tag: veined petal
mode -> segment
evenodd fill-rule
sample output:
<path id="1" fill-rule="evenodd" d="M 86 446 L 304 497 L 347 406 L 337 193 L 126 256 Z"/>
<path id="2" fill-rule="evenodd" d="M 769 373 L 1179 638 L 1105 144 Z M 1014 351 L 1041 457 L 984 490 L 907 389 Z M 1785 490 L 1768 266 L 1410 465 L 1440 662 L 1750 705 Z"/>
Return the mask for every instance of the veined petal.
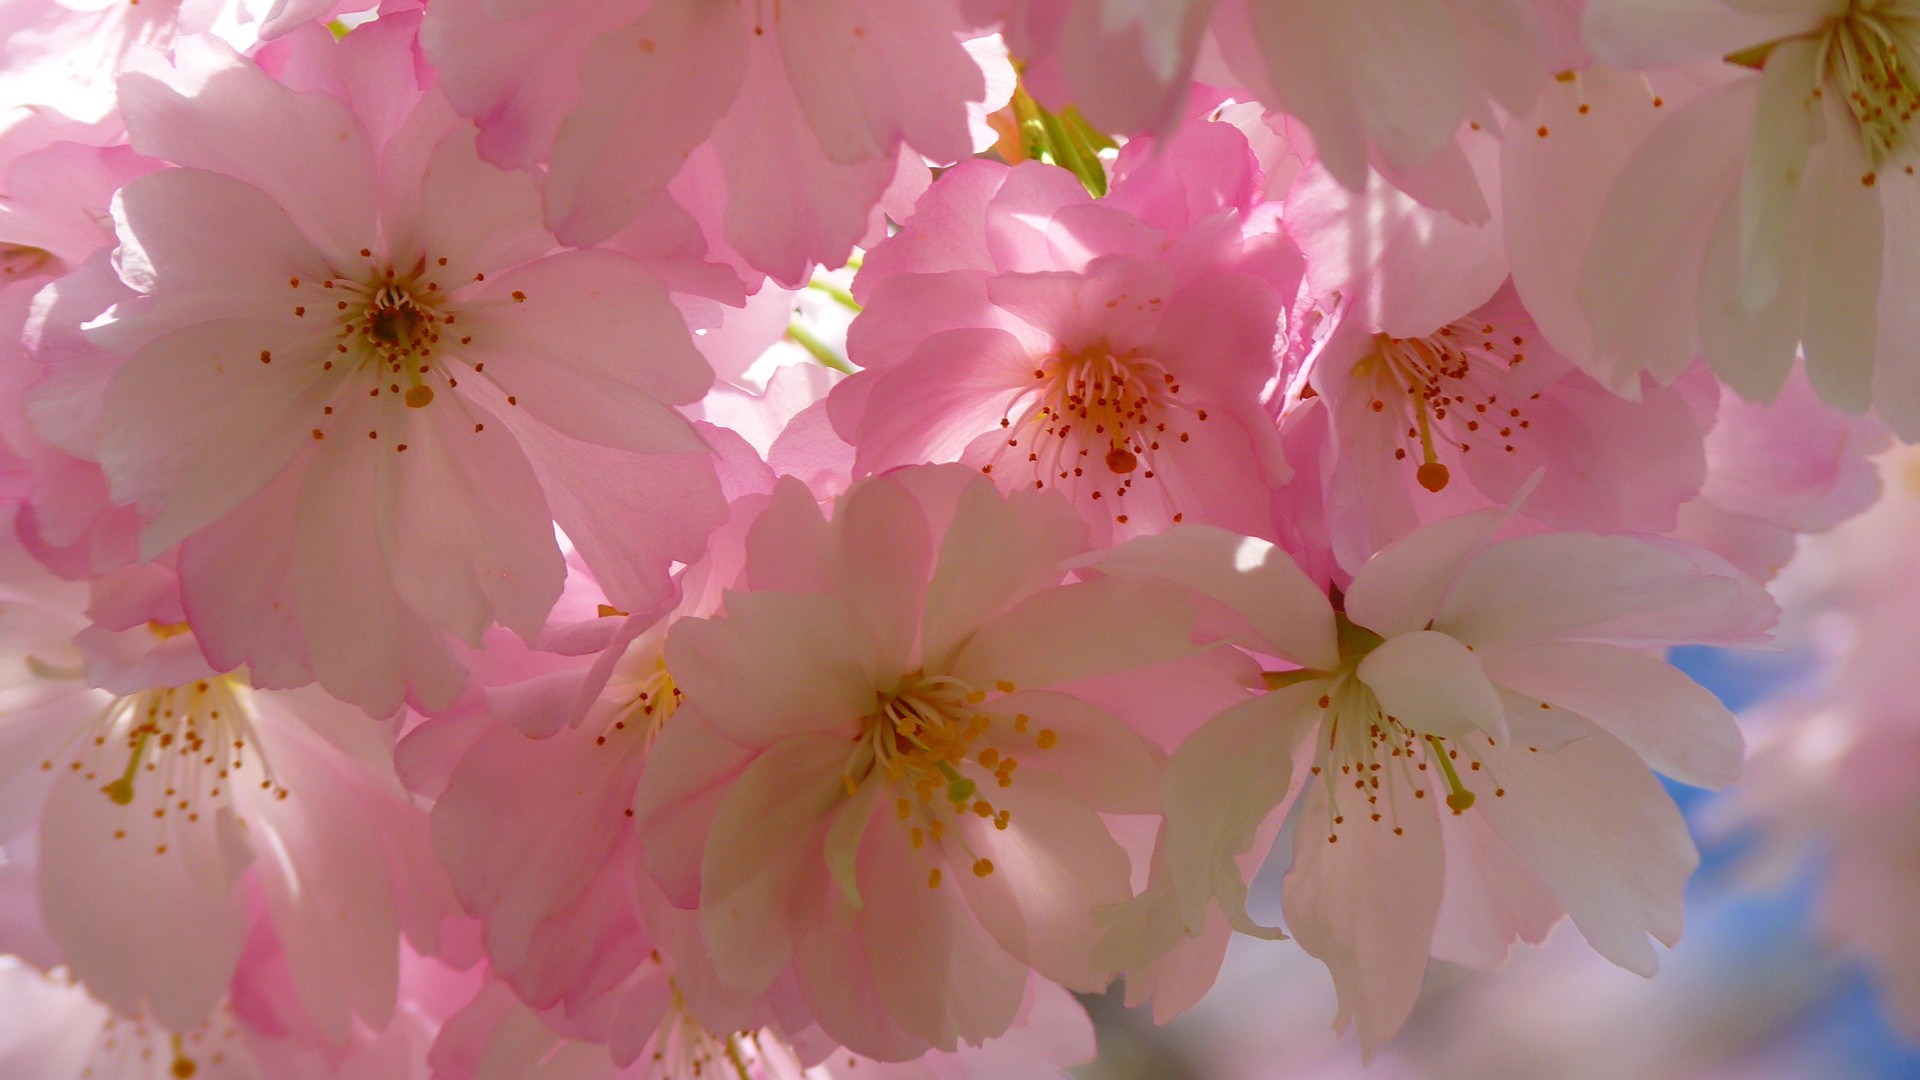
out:
<path id="1" fill-rule="evenodd" d="M 798 732 L 841 731 L 875 708 L 873 665 L 857 618 L 838 597 L 767 592 L 727 593 L 725 618 L 682 620 L 675 624 L 666 642 L 667 668 L 720 734 L 749 743 L 767 744 Z"/>
<path id="2" fill-rule="evenodd" d="M 976 686 L 991 686 L 1003 680 L 1022 688 L 1042 688 L 1175 659 L 1193 652 L 1189 637 L 1193 614 L 1181 600 L 1183 589 L 1166 582 L 1104 579 L 1049 588 L 1026 599 L 978 630 L 956 656 L 950 673 Z"/>
<path id="3" fill-rule="evenodd" d="M 962 489 L 950 524 L 942 540 L 932 578 L 928 584 L 922 628 L 922 655 L 928 666 L 944 670 L 975 629 L 1019 599 L 1060 579 L 1062 562 L 1086 547 L 1086 527 L 1058 495 L 1021 491 L 1003 497 L 986 479 L 974 478 Z"/>
<path id="4" fill-rule="evenodd" d="M 701 870 L 701 927 L 721 979 L 746 989 L 764 989 L 793 955 L 802 912 L 798 908 L 809 863 L 818 863 L 828 812 L 844 797 L 840 773 L 848 753 L 847 741 L 810 733 L 783 740 L 764 750 L 730 787 L 716 814 L 706 847 Z"/>
<path id="5" fill-rule="evenodd" d="M 373 150 L 365 128 L 344 103 L 327 93 L 292 91 L 213 36 L 184 37 L 176 46 L 173 67 L 152 63 L 122 74 L 119 83 L 120 107 L 136 150 L 189 167 L 223 173 L 254 185 L 271 195 L 308 237 L 337 262 L 357 251 L 374 235 L 378 188 Z"/>
<path id="6" fill-rule="evenodd" d="M 284 470 L 302 449 L 315 443 L 310 431 L 329 426 L 322 411 L 344 377 L 318 375 L 329 344 L 319 329 L 302 326 L 290 317 L 283 320 L 225 321 L 190 326 L 153 342 L 121 367 L 109 384 L 104 410 L 100 458 L 117 498 L 156 515 L 142 534 L 142 549 L 149 558 L 236 508 Z"/>
<path id="7" fill-rule="evenodd" d="M 1697 562 L 1686 554 L 1629 538 L 1560 533 L 1528 536 L 1491 545 L 1463 564 L 1433 618 L 1435 628 L 1473 646 L 1538 638 L 1580 638 L 1630 644 L 1658 644 L 1749 640 L 1777 620 L 1777 607 L 1762 588 L 1722 563 L 1718 569 Z"/>
<path id="8" fill-rule="evenodd" d="M 1400 1029 L 1419 992 L 1441 906 L 1445 860 L 1435 799 L 1399 799 L 1391 821 L 1368 822 L 1372 809 L 1359 794 L 1338 783 L 1315 783 L 1306 786 L 1296 833 L 1294 863 L 1283 882 L 1283 908 L 1288 929 L 1305 950 L 1327 964 L 1339 993 L 1338 1030 L 1353 1022 L 1365 1056 Z M 1332 841 L 1322 830 L 1339 829 Z M 1342 818 L 1352 822 L 1343 828 L 1334 823 Z"/>
<path id="9" fill-rule="evenodd" d="M 1243 643 L 1311 668 L 1331 671 L 1339 665 L 1333 611 L 1327 600 L 1285 551 L 1265 540 L 1240 536 L 1209 525 L 1179 524 L 1156 536 L 1136 538 L 1104 553 L 1094 565 L 1108 574 L 1157 576 L 1185 585 L 1223 604 L 1246 618 L 1264 641 Z"/>
<path id="10" fill-rule="evenodd" d="M 1494 780 L 1505 787 L 1505 796 L 1480 800 L 1472 812 L 1486 813 L 1493 827 L 1566 908 L 1590 944 L 1612 962 L 1648 977 L 1658 965 L 1648 934 L 1671 946 L 1679 939 L 1684 913 L 1683 887 L 1699 859 L 1676 807 L 1654 776 L 1630 749 L 1598 728 L 1554 750 L 1528 748 L 1530 718 L 1523 709 L 1510 716 L 1514 740 L 1502 747 L 1481 749 Z"/>
<path id="11" fill-rule="evenodd" d="M 1744 753 L 1744 740 L 1737 720 L 1715 696 L 1678 670 L 1658 658 L 1612 645 L 1581 642 L 1538 641 L 1503 644 L 1480 652 L 1489 678 L 1501 686 L 1576 713 L 1620 739 L 1657 771 L 1683 783 L 1718 789 L 1739 779 Z"/>
<path id="12" fill-rule="evenodd" d="M 1329 687 L 1323 680 L 1297 684 L 1229 708 L 1203 725 L 1181 745 L 1167 765 L 1164 783 L 1167 823 L 1167 865 L 1188 935 L 1201 931 L 1210 900 L 1229 901 L 1216 895 L 1216 881 L 1224 870 L 1238 878 L 1239 868 L 1233 862 L 1252 847 L 1254 837 L 1269 813 L 1290 793 L 1293 749 L 1317 715 L 1316 703 Z"/>
<path id="13" fill-rule="evenodd" d="M 497 621 L 527 638 L 537 633 L 561 591 L 566 570 L 551 528 L 551 517 L 538 480 L 506 427 L 477 405 L 452 395 L 422 410 L 388 405 L 379 421 L 382 462 L 377 468 L 375 521 L 396 589 L 415 613 L 475 646 L 489 625 Z"/>

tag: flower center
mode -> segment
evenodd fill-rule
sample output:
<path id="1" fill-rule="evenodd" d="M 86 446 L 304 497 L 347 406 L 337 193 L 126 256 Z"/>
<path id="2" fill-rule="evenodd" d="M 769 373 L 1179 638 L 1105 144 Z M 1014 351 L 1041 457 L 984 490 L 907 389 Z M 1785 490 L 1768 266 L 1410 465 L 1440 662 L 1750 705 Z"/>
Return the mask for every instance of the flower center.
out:
<path id="1" fill-rule="evenodd" d="M 101 1022 L 79 1076 L 88 1077 L 132 1076 L 192 1080 L 202 1074 L 203 1065 L 218 1073 L 228 1060 L 228 1046 L 238 1037 L 231 1005 L 223 1001 L 207 1021 L 185 1034 L 171 1032 L 141 1016 L 130 1019 L 107 1013 Z"/>
<path id="2" fill-rule="evenodd" d="M 1417 481 L 1430 492 L 1444 491 L 1450 480 L 1450 470 L 1438 460 L 1437 443 L 1451 444 L 1464 454 L 1481 444 L 1515 454 L 1514 440 L 1531 427 L 1519 396 L 1508 389 L 1509 374 L 1525 360 L 1526 336 L 1520 327 L 1463 318 L 1424 338 L 1399 338 L 1376 334 L 1376 350 L 1355 365 L 1353 373 L 1362 388 L 1370 388 L 1374 394 L 1369 406 L 1374 413 L 1390 413 L 1404 435 L 1396 435 L 1395 459 L 1405 461 L 1411 453 L 1418 455 Z"/>
<path id="3" fill-rule="evenodd" d="M 1116 356 L 1101 346 L 1081 352 L 1061 352 L 1049 357 L 1033 370 L 1034 380 L 1011 403 L 1000 423 L 1008 438 L 983 467 L 984 474 L 1012 471 L 1023 479 L 1030 473 L 1036 490 L 1052 485 L 1074 498 L 1084 494 L 1097 501 L 1109 496 L 1113 520 L 1124 525 L 1129 520 L 1124 501 L 1138 480 L 1155 480 L 1163 447 L 1188 442 L 1193 425 L 1206 421 L 1208 412 L 1181 399 L 1179 381 L 1156 361 L 1135 355 Z M 1178 506 L 1170 508 L 1173 522 L 1183 520 Z"/>
<path id="4" fill-rule="evenodd" d="M 610 739 L 637 737 L 642 741 L 642 751 L 648 751 L 668 720 L 674 715 L 684 698 L 665 666 L 664 656 L 656 659 L 651 671 L 640 683 L 632 699 L 617 712 L 596 741 L 596 745 L 606 745 Z"/>
<path id="5" fill-rule="evenodd" d="M 1446 789 L 1445 803 L 1456 817 L 1473 807 L 1478 799 L 1461 774 L 1463 752 L 1467 777 L 1484 772 L 1484 763 L 1469 744 L 1417 730 L 1383 710 L 1375 694 L 1356 676 L 1359 664 L 1384 641 L 1379 635 L 1352 622 L 1343 612 L 1336 612 L 1336 627 L 1341 663 L 1338 672 L 1303 671 L 1266 673 L 1270 689 L 1318 678 L 1328 687 L 1317 702 L 1325 717 L 1310 772 L 1327 786 L 1329 843 L 1336 843 L 1354 797 L 1362 798 L 1369 823 L 1389 822 L 1395 836 L 1404 834 L 1397 822 L 1401 799 L 1425 800 L 1437 776 Z M 1494 797 L 1505 797 L 1505 788 L 1494 786 Z"/>
<path id="6" fill-rule="evenodd" d="M 1831 21 L 1824 31 L 1822 77 L 1841 88 L 1845 103 L 1857 123 L 1870 160 L 1876 169 L 1891 159 L 1908 156 L 1914 145 L 1910 122 L 1920 105 L 1920 86 L 1914 74 L 1920 65 L 1915 43 L 1920 43 L 1920 9 L 1899 0 L 1851 0 L 1845 14 Z M 1872 173 L 1862 181 L 1872 183 Z"/>
<path id="7" fill-rule="evenodd" d="M 250 689 L 233 675 L 221 675 L 179 687 L 157 688 L 115 699 L 98 717 L 91 732 L 79 742 L 67 768 L 99 786 L 100 794 L 128 811 L 114 834 L 119 840 L 136 831 L 154 842 L 157 855 L 167 853 L 173 820 L 197 824 L 208 810 L 232 805 L 236 786 L 250 782 L 282 799 L 288 790 L 276 784 L 251 722 Z M 56 765 L 51 758 L 41 764 L 49 772 Z"/>
<path id="8" fill-rule="evenodd" d="M 311 308 L 318 315 L 333 317 L 335 325 L 334 355 L 323 362 L 323 370 L 332 371 L 337 363 L 371 376 L 370 396 L 400 395 L 407 406 L 420 409 L 432 403 L 435 391 L 425 380 L 434 367 L 442 332 L 456 323 L 446 288 L 433 271 L 445 265 L 447 259 L 422 257 L 404 274 L 391 265 L 375 262 L 370 249 L 360 249 L 369 262 L 365 272 L 338 274 L 324 281 L 303 283 L 298 277 L 288 279 L 296 295 L 292 310 L 296 318 L 306 318 Z M 271 351 L 261 352 L 261 363 L 272 363 Z"/>
<path id="9" fill-rule="evenodd" d="M 909 843 L 916 851 L 929 842 L 961 842 L 956 835 L 949 840 L 949 821 L 970 812 L 1004 831 L 1011 821 L 1011 810 L 997 809 L 978 793 L 986 781 L 1003 788 L 1012 786 L 1019 761 L 1002 749 L 1008 741 L 1030 739 L 1037 749 L 1046 750 L 1057 744 L 1057 733 L 1045 728 L 1033 733 L 1029 716 L 1017 713 L 1009 724 L 980 709 L 989 696 L 955 677 L 913 674 L 892 695 L 882 695 L 878 710 L 867 717 L 842 775 L 849 798 L 875 773 L 896 790 L 895 816 L 908 830 Z M 984 877 L 993 873 L 993 863 L 967 850 L 974 874 Z M 995 685 L 1000 694 L 1012 693 L 1014 685 L 1003 680 Z M 940 872 L 936 867 L 929 874 L 929 887 L 939 887 Z"/>
<path id="10" fill-rule="evenodd" d="M 669 975 L 670 1004 L 654 1036 L 650 1065 L 643 1074 L 649 1080 L 711 1080 L 730 1075 L 745 1080 L 756 1078 L 800 1077 L 804 1071 L 790 1048 L 770 1030 L 744 1030 L 721 1035 L 709 1031 L 686 1010 L 684 998 Z"/>

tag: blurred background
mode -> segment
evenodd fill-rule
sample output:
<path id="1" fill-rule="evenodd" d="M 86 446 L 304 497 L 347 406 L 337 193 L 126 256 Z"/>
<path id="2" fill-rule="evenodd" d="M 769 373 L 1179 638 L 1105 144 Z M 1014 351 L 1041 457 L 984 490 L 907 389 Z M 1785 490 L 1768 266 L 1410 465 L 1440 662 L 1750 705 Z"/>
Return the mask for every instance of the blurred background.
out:
<path id="1" fill-rule="evenodd" d="M 1433 960 L 1420 1002 L 1404 1031 L 1364 1067 L 1352 1035 L 1335 1037 L 1333 983 L 1323 967 L 1293 944 L 1236 937 L 1219 981 L 1203 1003 L 1165 1026 L 1155 1026 L 1147 1009 L 1125 1010 L 1120 990 L 1085 999 L 1098 1029 L 1099 1058 L 1074 1072 L 1084 1080 L 1253 1080 L 1351 1077 L 1372 1080 L 1897 1080 L 1920 1077 L 1920 1042 L 1896 1032 L 1873 977 L 1823 937 L 1819 916 L 1831 852 L 1816 839 L 1782 849 L 1729 812 L 1738 796 L 1668 784 L 1693 829 L 1703 860 L 1690 888 L 1687 929 L 1679 947 L 1663 952 L 1661 973 L 1651 981 L 1615 968 L 1594 954 L 1566 922 L 1540 947 L 1519 946 L 1501 970 L 1481 973 Z M 1815 649 L 1804 645 L 1781 652 L 1753 653 L 1705 648 L 1675 649 L 1669 657 L 1743 716 L 1752 742 L 1771 708 L 1810 688 L 1825 670 Z M 1278 850 L 1255 881 L 1250 908 L 1263 923 L 1279 924 L 1279 885 L 1288 857 Z"/>

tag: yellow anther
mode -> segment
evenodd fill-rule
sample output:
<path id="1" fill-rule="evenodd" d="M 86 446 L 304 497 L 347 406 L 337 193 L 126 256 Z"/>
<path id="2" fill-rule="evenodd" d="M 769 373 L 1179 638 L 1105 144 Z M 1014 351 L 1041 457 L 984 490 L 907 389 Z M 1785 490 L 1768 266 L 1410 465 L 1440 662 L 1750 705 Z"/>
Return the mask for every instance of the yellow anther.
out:
<path id="1" fill-rule="evenodd" d="M 1030 717 L 1026 714 L 1016 714 L 1014 725 L 1015 731 L 1023 734 L 1027 732 L 1030 721 Z"/>
<path id="2" fill-rule="evenodd" d="M 909 818 L 911 814 L 911 805 L 908 799 L 904 797 L 897 798 L 896 809 L 898 817 L 903 820 Z"/>
<path id="3" fill-rule="evenodd" d="M 1037 735 L 1035 740 L 1037 747 L 1043 750 L 1051 748 L 1057 743 L 1058 735 L 1051 729 L 1043 728 Z"/>
<path id="4" fill-rule="evenodd" d="M 990 803 L 985 800 L 977 800 L 973 806 L 973 810 L 978 817 L 987 818 L 993 816 L 994 811 Z"/>
<path id="5" fill-rule="evenodd" d="M 1012 693 L 1015 689 L 1015 684 L 1006 680 L 998 680 L 996 683 L 996 689 L 1002 693 Z"/>
<path id="6" fill-rule="evenodd" d="M 843 774 L 843 784 L 848 797 L 852 797 L 857 794 L 857 785 L 853 778 L 849 775 Z"/>
<path id="7" fill-rule="evenodd" d="M 993 871 L 993 865 L 989 859 L 981 858 L 976 861 L 973 866 L 973 871 L 976 876 L 984 878 L 990 875 Z"/>
<path id="8" fill-rule="evenodd" d="M 1004 809 L 999 811 L 994 820 L 996 829 L 1005 830 L 1010 822 L 1010 811 Z"/>
<path id="9" fill-rule="evenodd" d="M 985 701 L 987 695 L 982 691 L 974 690 L 965 695 L 965 701 L 970 704 L 979 704 Z"/>
<path id="10" fill-rule="evenodd" d="M 932 868 L 929 874 L 928 883 L 929 888 L 936 888 L 940 885 L 941 873 L 940 868 Z"/>
<path id="11" fill-rule="evenodd" d="M 910 842 L 912 847 L 917 850 L 922 847 L 925 841 L 925 835 L 919 827 L 915 827 L 911 829 L 910 838 Z"/>
<path id="12" fill-rule="evenodd" d="M 930 824 L 929 829 L 931 838 L 935 841 L 939 841 L 942 837 L 944 830 L 944 825 L 941 820 L 935 819 Z"/>
<path id="13" fill-rule="evenodd" d="M 994 767 L 999 758 L 999 753 L 996 748 L 988 747 L 980 751 L 977 760 L 981 766 L 990 769 Z"/>

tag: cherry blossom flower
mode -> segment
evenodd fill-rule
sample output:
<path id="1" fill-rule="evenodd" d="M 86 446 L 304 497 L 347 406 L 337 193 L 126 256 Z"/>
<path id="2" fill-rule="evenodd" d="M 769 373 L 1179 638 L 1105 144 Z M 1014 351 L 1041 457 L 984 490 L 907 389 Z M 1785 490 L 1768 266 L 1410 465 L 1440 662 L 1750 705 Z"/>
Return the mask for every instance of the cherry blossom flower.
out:
<path id="1" fill-rule="evenodd" d="M 699 909 L 699 925 L 720 981 L 756 993 L 789 978 L 825 1034 L 862 1056 L 895 1061 L 1000 1035 L 1016 1016 L 1029 968 L 1072 989 L 1098 990 L 1107 980 L 1086 957 L 1096 933 L 1090 910 L 1130 896 L 1128 861 L 1099 814 L 1154 814 L 1160 752 L 1105 712 L 1055 687 L 1189 655 L 1189 612 L 1166 585 L 1112 582 L 1058 585 L 1061 560 L 1085 550 L 1085 530 L 1058 495 L 1029 491 L 1001 497 L 985 479 L 953 466 L 904 469 L 856 484 L 826 519 L 800 483 L 784 479 L 747 538 L 746 591 L 727 593 L 722 617 L 679 621 L 667 638 L 666 667 L 687 698 L 652 748 L 635 803 L 648 870 L 674 905 Z"/>
<path id="2" fill-rule="evenodd" d="M 1914 354 L 1915 232 L 1908 218 L 1919 191 L 1910 116 L 1918 102 L 1911 72 L 1920 65 L 1920 10 L 1903 0 L 1806 0 L 1754 9 L 1735 4 L 1689 5 L 1666 17 L 1651 17 L 1645 4 L 1598 0 L 1584 13 L 1589 44 L 1600 61 L 1629 69 L 1722 59 L 1755 72 L 1725 82 L 1674 112 L 1641 141 L 1605 199 L 1581 280 L 1581 296 L 1593 318 L 1594 349 L 1604 365 L 1655 365 L 1665 355 L 1698 350 L 1729 385 L 1749 399 L 1772 400 L 1786 379 L 1797 349 L 1804 352 L 1808 377 L 1823 400 L 1855 413 L 1872 406 L 1898 433 L 1920 434 L 1920 357 Z M 1653 324 L 1666 339 L 1660 353 L 1635 354 L 1643 328 Z"/>
<path id="3" fill-rule="evenodd" d="M 119 274 L 137 293 L 88 330 L 94 340 L 132 354 L 106 382 L 97 438 L 113 497 L 149 516 L 139 540 L 145 558 L 182 543 L 182 584 L 191 620 L 220 667 L 302 660 L 331 692 L 385 716 L 404 700 L 442 708 L 458 694 L 464 674 L 452 640 L 474 644 L 493 622 L 533 636 L 560 590 L 564 569 L 551 524 L 560 523 L 622 608 L 647 608 L 666 592 L 669 561 L 693 559 L 723 509 L 707 446 L 670 406 L 698 399 L 712 378 L 658 280 L 634 259 L 604 250 L 551 253 L 532 178 L 488 167 L 474 155 L 474 134 L 431 88 L 373 107 L 374 88 L 413 85 L 410 19 L 383 19 L 336 45 L 318 27 L 301 39 L 308 58 L 288 69 L 338 93 L 289 88 L 214 42 L 182 41 L 176 66 L 151 65 L 122 77 L 122 106 L 137 149 L 182 165 L 130 182 L 115 199 Z M 233 403 L 190 424 L 215 399 Z M 279 616 L 257 606 L 270 593 Z"/>
<path id="4" fill-rule="evenodd" d="M 255 922 L 263 917 L 279 940 L 294 995 L 324 1043 L 346 1044 L 356 1015 L 378 1028 L 392 1015 L 400 934 L 430 953 L 453 899 L 427 848 L 426 822 L 393 779 L 386 736 L 365 714 L 314 689 L 256 693 L 237 676 L 212 671 L 184 623 L 158 621 L 179 611 L 177 594 L 125 576 L 165 577 L 144 567 L 88 588 L 54 581 L 9 546 L 7 718 L 0 728 L 9 750 L 0 783 L 8 813 L 5 836 L 37 825 L 39 911 L 67 966 L 92 994 L 126 1017 L 148 1016 L 174 1033 L 203 1024 L 225 994 Z"/>
<path id="5" fill-rule="evenodd" d="M 1302 800 L 1282 899 L 1288 931 L 1331 969 L 1341 996 L 1337 1028 L 1352 1022 L 1368 1052 L 1399 1028 L 1418 991 L 1429 954 L 1480 967 L 1500 964 L 1514 940 L 1539 941 L 1564 912 L 1608 960 L 1650 976 L 1657 962 L 1647 935 L 1670 944 L 1680 935 L 1683 883 L 1698 860 L 1680 817 L 1648 766 L 1689 783 L 1719 787 L 1738 776 L 1742 739 L 1733 717 L 1706 691 L 1642 649 L 1681 641 L 1757 642 L 1778 612 L 1764 592 L 1712 556 L 1625 539 L 1564 532 L 1488 543 L 1505 516 L 1497 507 L 1427 525 L 1373 557 L 1334 605 L 1272 544 L 1193 525 L 1116 547 L 1094 564 L 1112 574 L 1180 580 L 1219 602 L 1220 631 L 1257 652 L 1300 666 L 1268 675 L 1273 692 L 1219 714 L 1180 746 L 1166 772 L 1167 831 L 1162 876 L 1132 906 L 1158 908 L 1177 923 L 1159 933 L 1198 933 L 1213 904 L 1235 925 L 1259 933 L 1244 909 L 1244 856 L 1267 821 Z"/>
<path id="6" fill-rule="evenodd" d="M 1706 478 L 1705 431 L 1711 427 L 1717 390 L 1709 372 L 1696 368 L 1668 387 L 1640 378 L 1624 396 L 1599 385 L 1545 339 L 1508 278 L 1502 215 L 1490 208 L 1478 225 L 1421 203 L 1373 172 L 1364 191 L 1349 192 L 1317 161 L 1306 166 L 1287 197 L 1286 225 L 1307 256 L 1307 289 L 1328 315 L 1313 331 L 1320 339 L 1286 377 L 1288 391 L 1277 403 L 1291 456 L 1318 464 L 1318 500 L 1301 490 L 1291 497 L 1295 516 L 1325 517 L 1326 542 L 1346 573 L 1356 572 L 1368 557 L 1425 522 L 1510 501 L 1536 471 L 1543 474 L 1521 512 L 1544 525 L 1598 532 L 1669 533 Z M 1494 139 L 1477 136 L 1462 143 L 1478 187 L 1499 207 L 1499 162 Z"/>
<path id="7" fill-rule="evenodd" d="M 546 196 L 549 224 L 567 242 L 589 243 L 609 235 L 686 168 L 712 169 L 709 189 L 724 194 L 727 239 L 749 262 L 792 287 L 803 283 L 812 261 L 837 265 L 870 228 L 870 212 L 899 174 L 926 176 L 917 153 L 945 164 L 972 152 L 966 103 L 983 101 L 988 91 L 978 63 L 963 45 L 953 0 L 932 0 L 905 8 L 856 0 L 842 3 L 709 5 L 679 0 L 577 0 L 499 7 L 472 0 L 453 0 L 430 8 L 424 41 L 457 108 L 483 127 L 482 154 L 509 168 L 551 158 Z"/>
<path id="8" fill-rule="evenodd" d="M 1258 178 L 1244 140 L 1229 124 L 1203 124 L 1175 139 L 1164 155 L 1130 144 L 1109 197 L 1094 201 L 1064 169 L 1029 161 L 1012 169 L 980 161 L 951 170 L 928 192 L 899 234 L 869 253 L 855 288 L 867 305 L 849 333 L 850 358 L 866 368 L 834 389 L 827 408 L 841 437 L 856 448 L 855 475 L 922 461 L 961 461 L 987 474 L 1003 490 L 1061 490 L 1093 529 L 1096 543 L 1191 519 L 1265 533 L 1269 492 L 1288 475 L 1275 428 L 1259 407 L 1259 394 L 1274 374 L 1273 344 L 1282 291 L 1298 283 L 1299 256 L 1266 218 L 1263 228 L 1247 219 Z"/>

